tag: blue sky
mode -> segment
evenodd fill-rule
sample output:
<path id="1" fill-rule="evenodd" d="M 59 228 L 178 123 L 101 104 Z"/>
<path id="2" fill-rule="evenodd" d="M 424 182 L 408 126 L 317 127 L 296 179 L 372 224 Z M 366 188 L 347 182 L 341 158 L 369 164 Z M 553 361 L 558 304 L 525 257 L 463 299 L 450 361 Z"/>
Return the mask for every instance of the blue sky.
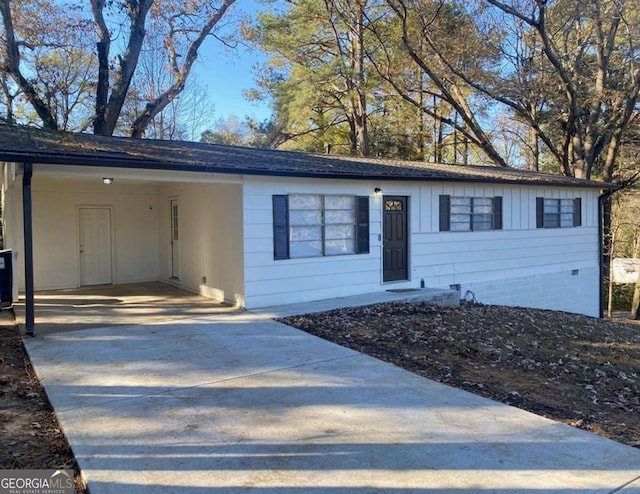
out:
<path id="1" fill-rule="evenodd" d="M 250 50 L 244 46 L 240 46 L 234 51 L 224 47 L 217 40 L 209 39 L 200 51 L 198 63 L 194 67 L 194 72 L 200 84 L 204 85 L 208 88 L 211 101 L 215 108 L 215 120 L 235 114 L 241 119 L 246 115 L 261 120 L 267 119 L 271 113 L 268 102 L 248 102 L 243 96 L 243 92 L 254 87 L 252 68 L 257 63 L 265 62 L 267 56 L 255 50 Z M 238 0 L 235 6 L 236 12 L 253 16 L 258 10 L 266 8 L 264 4 L 253 0 Z"/>
<path id="2" fill-rule="evenodd" d="M 255 52 L 250 52 L 244 48 L 239 48 L 236 56 L 229 53 L 215 53 L 221 51 L 214 46 L 200 57 L 202 60 L 195 69 L 199 83 L 208 88 L 211 101 L 215 108 L 215 114 L 216 120 L 234 114 L 241 118 L 247 115 L 260 120 L 267 119 L 271 113 L 268 102 L 249 102 L 243 96 L 243 91 L 254 88 L 252 68 L 256 63 L 264 61 L 265 56 Z"/>

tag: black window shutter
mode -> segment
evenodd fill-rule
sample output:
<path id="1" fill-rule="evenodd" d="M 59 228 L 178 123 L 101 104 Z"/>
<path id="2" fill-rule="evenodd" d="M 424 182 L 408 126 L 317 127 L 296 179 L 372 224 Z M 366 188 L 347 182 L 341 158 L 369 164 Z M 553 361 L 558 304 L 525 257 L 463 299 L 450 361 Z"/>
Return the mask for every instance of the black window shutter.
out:
<path id="1" fill-rule="evenodd" d="M 536 227 L 539 228 L 544 228 L 544 198 L 540 197 L 536 197 Z"/>
<path id="2" fill-rule="evenodd" d="M 502 196 L 497 196 L 493 198 L 493 208 L 494 222 L 493 226 L 494 230 L 500 230 L 503 228 L 502 223 Z"/>
<path id="3" fill-rule="evenodd" d="M 274 260 L 289 259 L 289 244 L 288 239 L 289 221 L 288 200 L 288 196 L 284 195 L 273 195 L 273 226 L 274 248 Z"/>
<path id="4" fill-rule="evenodd" d="M 357 200 L 356 205 L 356 253 L 358 254 L 369 253 L 370 249 L 369 242 L 369 198 L 365 196 L 360 196 L 355 199 Z"/>
<path id="5" fill-rule="evenodd" d="M 439 195 L 439 231 L 450 231 L 450 195 Z"/>
<path id="6" fill-rule="evenodd" d="M 573 226 L 575 227 L 579 226 L 582 226 L 581 209 L 581 198 L 575 198 L 574 201 L 574 217 Z"/>

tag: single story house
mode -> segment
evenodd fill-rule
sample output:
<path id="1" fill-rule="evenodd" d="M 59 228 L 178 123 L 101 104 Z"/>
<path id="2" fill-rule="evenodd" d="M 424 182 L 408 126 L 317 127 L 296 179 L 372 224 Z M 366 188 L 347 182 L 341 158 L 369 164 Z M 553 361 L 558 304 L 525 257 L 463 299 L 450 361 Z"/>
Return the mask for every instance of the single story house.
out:
<path id="1" fill-rule="evenodd" d="M 460 286 L 462 297 L 470 291 L 479 302 L 562 310 L 594 316 L 600 315 L 600 196 L 612 185 L 521 170 L 309 154 L 199 143 L 131 139 L 5 127 L 0 129 L 0 168 L 6 248 L 13 248 L 17 290 L 26 291 L 27 301 L 38 290 L 158 280 L 248 309 L 393 289 Z"/>

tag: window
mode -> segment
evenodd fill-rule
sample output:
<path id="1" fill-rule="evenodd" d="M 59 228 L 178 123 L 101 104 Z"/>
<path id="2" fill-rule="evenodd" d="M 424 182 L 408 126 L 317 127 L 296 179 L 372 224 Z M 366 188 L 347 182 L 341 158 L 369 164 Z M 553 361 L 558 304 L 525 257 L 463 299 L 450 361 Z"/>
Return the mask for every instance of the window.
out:
<path id="1" fill-rule="evenodd" d="M 561 228 L 581 226 L 581 198 L 569 199 L 552 199 L 539 197 L 536 201 L 536 220 L 537 228 Z"/>
<path id="2" fill-rule="evenodd" d="M 274 238 L 274 259 L 281 259 L 365 253 L 369 253 L 369 212 L 368 197 L 336 195 L 292 194 L 287 196 L 283 195 L 273 195 Z"/>
<path id="3" fill-rule="evenodd" d="M 471 231 L 494 230 L 502 229 L 502 197 L 452 197 L 448 195 L 440 195 L 440 231 Z"/>

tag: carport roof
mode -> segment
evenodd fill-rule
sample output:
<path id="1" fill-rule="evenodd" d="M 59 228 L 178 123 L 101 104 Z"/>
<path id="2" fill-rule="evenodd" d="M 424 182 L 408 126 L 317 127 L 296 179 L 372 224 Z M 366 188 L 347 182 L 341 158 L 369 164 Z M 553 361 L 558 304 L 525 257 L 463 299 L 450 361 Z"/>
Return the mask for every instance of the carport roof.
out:
<path id="1" fill-rule="evenodd" d="M 532 172 L 518 169 L 481 166 L 465 166 L 390 159 L 363 158 L 261 149 L 206 143 L 127 138 L 45 131 L 33 128 L 0 126 L 0 161 L 25 162 L 52 165 L 78 165 L 233 174 L 322 178 L 433 181 L 452 181 L 523 184 L 545 186 L 589 187 L 602 189 L 615 188 L 612 184 Z"/>

